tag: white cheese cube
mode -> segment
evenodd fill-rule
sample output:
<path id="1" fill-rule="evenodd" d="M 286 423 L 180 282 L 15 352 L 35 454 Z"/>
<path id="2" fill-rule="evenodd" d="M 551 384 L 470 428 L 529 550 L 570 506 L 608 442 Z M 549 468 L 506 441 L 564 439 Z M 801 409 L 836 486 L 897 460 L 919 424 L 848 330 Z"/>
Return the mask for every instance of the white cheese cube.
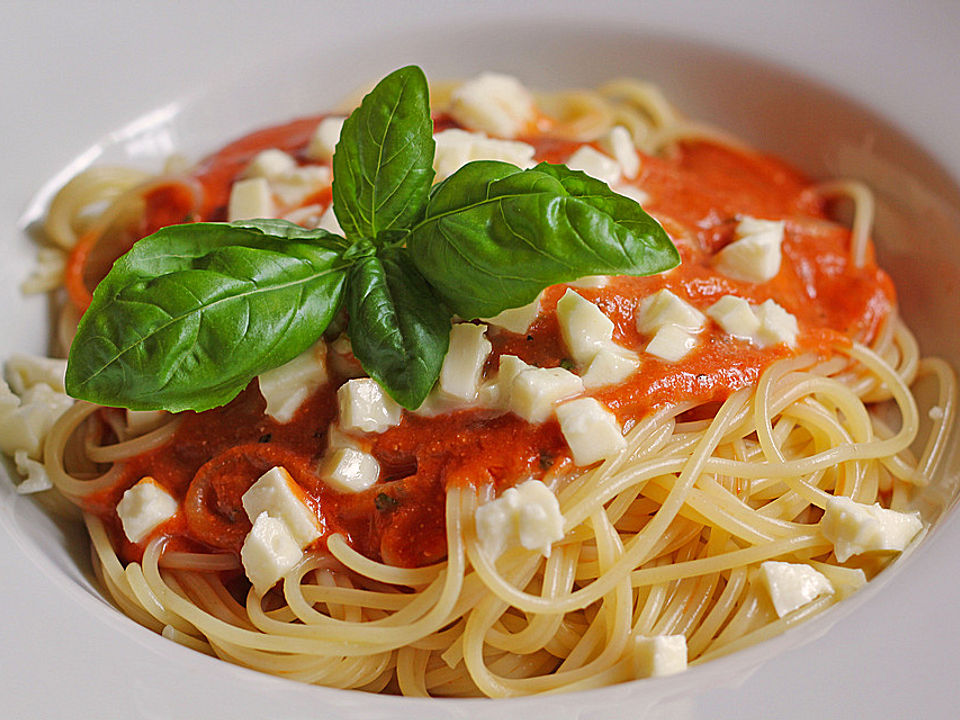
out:
<path id="1" fill-rule="evenodd" d="M 725 295 L 707 309 L 707 315 L 715 321 L 726 333 L 742 339 L 755 340 L 760 329 L 760 322 L 750 304 L 746 299 L 731 295 Z"/>
<path id="2" fill-rule="evenodd" d="M 581 171 L 593 178 L 602 181 L 608 185 L 612 185 L 618 182 L 621 176 L 621 169 L 619 163 L 614 159 L 585 144 L 572 154 L 566 162 L 568 169 Z"/>
<path id="3" fill-rule="evenodd" d="M 556 404 L 560 401 L 581 393 L 584 386 L 580 377 L 564 369 L 558 368 L 533 368 L 521 371 L 511 382 L 509 396 L 509 409 L 530 423 L 542 423 L 550 417 Z"/>
<path id="4" fill-rule="evenodd" d="M 637 176 L 640 166 L 640 160 L 631 135 L 628 129 L 620 124 L 612 128 L 601 144 L 619 164 L 622 175 L 629 179 L 633 179 Z"/>
<path id="5" fill-rule="evenodd" d="M 492 348 L 490 341 L 485 336 L 487 325 L 468 323 L 456 323 L 451 328 L 449 338 L 449 350 L 443 361 L 439 379 L 440 389 L 445 393 L 461 400 L 469 402 L 476 399 L 484 364 Z"/>
<path id="6" fill-rule="evenodd" d="M 538 550 L 545 556 L 549 556 L 552 544 L 563 538 L 563 519 L 556 496 L 544 483 L 538 480 L 529 480 L 503 492 L 499 497 L 479 507 L 475 515 L 475 524 L 478 540 L 485 553 L 494 559 L 510 547 L 518 544 L 527 549 Z"/>
<path id="7" fill-rule="evenodd" d="M 660 635 L 651 637 L 639 636 L 631 637 L 631 652 L 633 673 L 636 678 L 641 678 L 670 675 L 685 671 L 687 667 L 687 643 L 684 635 Z"/>
<path id="8" fill-rule="evenodd" d="M 332 203 L 322 214 L 316 226 L 317 228 L 326 230 L 334 234 L 342 236 L 344 233 L 335 214 Z"/>
<path id="9" fill-rule="evenodd" d="M 761 564 L 758 576 L 760 582 L 768 592 L 777 615 L 783 617 L 822 595 L 834 593 L 834 589 L 828 578 L 807 564 L 772 561 L 766 561 Z"/>
<path id="10" fill-rule="evenodd" d="M 37 356 L 21 353 L 13 353 L 6 362 L 4 366 L 4 376 L 10 387 L 14 392 L 21 395 L 29 388 L 39 384 L 44 384 L 61 393 L 65 392 L 64 385 L 64 378 L 67 360 Z"/>
<path id="11" fill-rule="evenodd" d="M 349 380 L 337 390 L 341 426 L 347 431 L 356 430 L 367 432 L 381 432 L 400 423 L 402 409 L 383 389 L 376 381 L 370 378 L 358 378 Z"/>
<path id="12" fill-rule="evenodd" d="M 562 336 L 574 360 L 579 364 L 589 363 L 604 344 L 611 341 L 614 328 L 613 322 L 593 303 L 587 300 L 571 289 L 568 289 L 558 302 L 556 312 Z"/>
<path id="13" fill-rule="evenodd" d="M 54 487 L 46 470 L 46 466 L 42 463 L 29 458 L 25 450 L 17 450 L 14 454 L 14 460 L 18 473 L 25 479 L 17 485 L 16 489 L 19 494 L 30 494 L 44 491 Z"/>
<path id="14" fill-rule="evenodd" d="M 522 168 L 532 167 L 535 148 L 527 143 L 489 138 L 486 134 L 478 132 L 470 132 L 457 128 L 452 128 L 433 135 L 437 146 L 434 157 L 435 182 L 441 180 L 451 175 L 468 162 L 480 160 L 494 160 L 507 162 Z"/>
<path id="15" fill-rule="evenodd" d="M 308 158 L 313 160 L 322 161 L 331 159 L 340 136 L 345 118 L 337 117 L 327 117 L 320 121 L 309 142 L 305 153 Z"/>
<path id="16" fill-rule="evenodd" d="M 331 184 L 331 172 L 327 166 L 308 165 L 301 167 L 297 167 L 281 175 L 271 178 L 271 191 L 285 206 L 294 207 L 302 205 L 309 197 L 316 194 Z"/>
<path id="17" fill-rule="evenodd" d="M 486 73 L 457 87 L 451 95 L 449 112 L 457 122 L 471 129 L 479 130 L 498 137 L 512 138 L 526 130 L 534 120 L 535 112 L 533 96 L 516 78 L 499 74 Z"/>
<path id="18" fill-rule="evenodd" d="M 828 501 L 820 524 L 821 530 L 826 538 L 834 543 L 834 551 L 839 561 L 844 562 L 854 555 L 878 551 L 902 552 L 923 527 L 919 512 L 905 513 L 883 508 L 878 502 L 871 506 L 859 503 L 847 497 L 831 497 Z"/>
<path id="19" fill-rule="evenodd" d="M 299 562 L 303 554 L 301 549 L 287 525 L 281 520 L 262 513 L 256 519 L 242 546 L 240 554 L 245 573 L 252 585 L 256 595 L 262 596 Z"/>
<path id="20" fill-rule="evenodd" d="M 746 218 L 738 224 L 736 234 L 738 239 L 728 245 L 715 256 L 714 263 L 718 271 L 732 278 L 748 282 L 758 283 L 772 279 L 779 271 L 782 257 L 781 246 L 784 234 L 784 223 L 780 221 L 768 221 L 751 218 Z"/>
<path id="21" fill-rule="evenodd" d="M 275 466 L 262 475 L 242 496 L 241 501 L 247 515 L 252 522 L 263 513 L 283 521 L 301 549 L 320 537 L 321 533 L 319 522 L 315 513 L 305 502 L 303 492 L 290 475 L 286 469 L 280 466 Z"/>
<path id="22" fill-rule="evenodd" d="M 292 360 L 278 367 L 263 373 L 258 377 L 260 391 L 266 402 L 266 414 L 278 422 L 284 424 L 290 422 L 303 402 L 327 382 L 328 376 L 326 366 L 326 344 L 321 340 Z"/>
<path id="23" fill-rule="evenodd" d="M 321 474 L 325 482 L 340 492 L 347 493 L 359 492 L 372 486 L 378 481 L 380 469 L 379 464 L 374 455 L 352 447 L 342 447 L 331 450 L 328 455 L 321 469 Z"/>
<path id="24" fill-rule="evenodd" d="M 685 330 L 675 325 L 668 325 L 658 330 L 646 348 L 647 353 L 671 362 L 677 362 L 696 346 L 697 338 Z"/>
<path id="25" fill-rule="evenodd" d="M 30 458 L 39 460 L 42 456 L 45 439 L 54 424 L 73 404 L 73 399 L 43 383 L 38 383 L 27 388 L 20 397 L 11 392 L 6 382 L 0 381 L 0 450 L 11 456 L 18 450 L 24 450 Z"/>
<path id="26" fill-rule="evenodd" d="M 116 509 L 125 534 L 131 543 L 139 543 L 149 535 L 154 529 L 174 516 L 178 509 L 178 503 L 167 490 L 158 484 L 153 478 L 148 476 L 143 478 L 133 486 L 125 491 Z"/>
<path id="27" fill-rule="evenodd" d="M 706 318 L 700 311 L 667 289 L 663 289 L 643 299 L 638 309 L 637 320 L 637 329 L 644 334 L 653 334 L 667 326 L 675 326 L 691 332 L 699 331 L 705 324 Z"/>
<path id="28" fill-rule="evenodd" d="M 627 446 L 616 416 L 594 398 L 580 398 L 559 405 L 555 411 L 564 437 L 572 453 L 574 461 L 578 466 L 587 466 L 604 459 L 614 456 Z"/>
<path id="29" fill-rule="evenodd" d="M 269 182 L 266 178 L 258 177 L 236 181 L 231 190 L 228 206 L 228 220 L 232 222 L 242 220 L 258 218 L 271 218 L 275 216 L 276 211 Z"/>
<path id="30" fill-rule="evenodd" d="M 502 355 L 499 359 L 498 371 L 494 382 L 496 401 L 496 406 L 509 410 L 510 406 L 511 390 L 514 379 L 522 372 L 534 368 L 516 356 L 510 355 Z"/>
<path id="31" fill-rule="evenodd" d="M 492 318 L 486 318 L 482 321 L 497 326 L 514 333 L 521 334 L 525 333 L 529 327 L 539 316 L 541 305 L 541 296 L 538 296 L 532 303 L 519 307 L 506 309 Z"/>
<path id="32" fill-rule="evenodd" d="M 620 383 L 634 373 L 640 367 L 640 359 L 637 354 L 612 342 L 602 345 L 581 376 L 585 388 L 591 389 Z"/>
<path id="33" fill-rule="evenodd" d="M 756 309 L 756 313 L 760 326 L 757 332 L 757 339 L 762 346 L 774 345 L 781 343 L 785 343 L 790 346 L 794 346 L 799 331 L 796 317 L 788 312 L 774 301 L 769 298 Z"/>
<path id="34" fill-rule="evenodd" d="M 245 178 L 261 177 L 272 179 L 289 172 L 297 167 L 297 162 L 291 155 L 279 149 L 273 148 L 259 152 L 248 165 L 243 174 Z"/>

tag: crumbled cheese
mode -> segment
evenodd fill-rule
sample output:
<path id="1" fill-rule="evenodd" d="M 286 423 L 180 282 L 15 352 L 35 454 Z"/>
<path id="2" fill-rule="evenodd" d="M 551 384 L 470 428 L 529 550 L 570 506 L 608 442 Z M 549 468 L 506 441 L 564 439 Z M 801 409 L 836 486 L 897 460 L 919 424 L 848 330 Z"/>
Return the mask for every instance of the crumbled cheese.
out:
<path id="1" fill-rule="evenodd" d="M 378 462 L 373 455 L 357 448 L 349 447 L 342 447 L 331 450 L 321 468 L 321 475 L 326 483 L 341 492 L 348 493 L 360 492 L 374 485 L 379 477 L 380 467 Z"/>
<path id="2" fill-rule="evenodd" d="M 633 677 L 642 678 L 675 674 L 686 670 L 688 661 L 687 657 L 688 653 L 685 635 L 680 635 L 661 635 L 649 637 L 636 635 L 631 637 L 629 650 L 632 663 Z"/>
<path id="3" fill-rule="evenodd" d="M 25 479 L 17 485 L 16 489 L 19 494 L 30 494 L 44 491 L 52 488 L 53 484 L 49 477 L 44 464 L 30 458 L 25 450 L 17 450 L 14 454 L 14 460 L 18 473 Z"/>
<path id="4" fill-rule="evenodd" d="M 574 461 L 578 466 L 587 466 L 615 455 L 627 446 L 616 416 L 594 398 L 580 398 L 562 404 L 557 407 L 556 412 L 562 433 L 572 453 Z"/>
<path id="5" fill-rule="evenodd" d="M 263 513 L 284 522 L 288 529 L 300 548 L 304 548 L 322 535 L 315 512 L 305 504 L 302 492 L 286 469 L 280 466 L 275 466 L 262 475 L 242 496 L 241 501 L 245 512 L 252 522 Z"/>
<path id="6" fill-rule="evenodd" d="M 520 371 L 513 379 L 509 387 L 509 409 L 527 421 L 533 423 L 542 423 L 550 417 L 556 403 L 583 392 L 583 384 L 580 377 L 557 366 L 556 368 L 531 368 Z"/>
<path id="7" fill-rule="evenodd" d="M 656 332 L 653 338 L 648 344 L 646 348 L 647 353 L 671 362 L 677 362 L 696 346 L 698 338 L 677 325 L 666 325 Z"/>
<path id="8" fill-rule="evenodd" d="M 350 379 L 337 390 L 341 426 L 347 430 L 358 430 L 366 432 L 381 432 L 400 423 L 402 409 L 383 389 L 376 381 L 370 378 Z"/>
<path id="9" fill-rule="evenodd" d="M 569 169 L 582 171 L 593 178 L 602 181 L 608 185 L 612 185 L 618 182 L 621 176 L 621 168 L 619 162 L 605 154 L 598 151 L 590 146 L 584 145 L 574 152 L 568 159 L 566 164 Z"/>
<path id="10" fill-rule="evenodd" d="M 611 342 L 602 345 L 581 376 L 585 388 L 590 389 L 620 383 L 634 373 L 640 367 L 640 358 L 636 353 Z"/>
<path id="11" fill-rule="evenodd" d="M 337 117 L 327 117 L 320 121 L 309 142 L 306 151 L 306 157 L 312 160 L 321 161 L 329 160 L 333 156 L 335 147 L 339 140 L 345 118 Z"/>
<path id="12" fill-rule="evenodd" d="M 633 179 L 637 176 L 640 166 L 640 160 L 631 135 L 628 129 L 620 124 L 612 128 L 601 144 L 619 164 L 622 175 L 628 179 Z"/>
<path id="13" fill-rule="evenodd" d="M 533 96 L 516 78 L 500 74 L 485 73 L 457 87 L 451 94 L 449 112 L 457 122 L 469 128 L 482 131 L 498 137 L 512 138 L 524 131 L 534 120 L 535 112 Z"/>
<path id="14" fill-rule="evenodd" d="M 61 393 L 65 392 L 64 385 L 64 378 L 67 361 L 62 359 L 35 356 L 22 353 L 13 353 L 6 362 L 4 366 L 4 376 L 10 387 L 14 392 L 21 395 L 29 388 L 39 384 L 44 384 Z"/>
<path id="15" fill-rule="evenodd" d="M 534 301 L 524 306 L 506 309 L 492 318 L 483 318 L 483 322 L 503 328 L 513 333 L 522 334 L 526 332 L 529 327 L 538 317 L 541 309 L 541 296 L 538 296 Z"/>
<path id="16" fill-rule="evenodd" d="M 834 543 L 834 551 L 838 560 L 844 562 L 854 555 L 877 551 L 903 551 L 914 537 L 923 529 L 919 512 L 905 513 L 883 508 L 878 502 L 871 506 L 859 503 L 847 497 L 831 497 L 828 501 L 820 525 L 821 530 L 826 538 Z"/>
<path id="17" fill-rule="evenodd" d="M 435 134 L 436 149 L 433 164 L 436 182 L 453 174 L 464 165 L 472 161 L 483 160 L 494 160 L 506 162 L 522 168 L 532 167 L 534 163 L 535 147 L 523 142 L 491 138 L 481 132 L 471 132 L 457 128 L 452 128 Z"/>
<path id="18" fill-rule="evenodd" d="M 157 483 L 153 478 L 148 476 L 143 478 L 133 486 L 125 491 L 116 509 L 125 534 L 131 543 L 139 543 L 149 535 L 154 529 L 174 516 L 178 509 L 178 504 L 168 491 Z"/>
<path id="19" fill-rule="evenodd" d="M 828 578 L 809 565 L 801 563 L 793 563 L 774 561 L 766 561 L 761 564 L 758 576 L 761 584 L 766 588 L 778 616 L 783 617 L 822 595 L 834 593 L 834 589 Z"/>
<path id="20" fill-rule="evenodd" d="M 742 339 L 753 340 L 757 338 L 760 327 L 760 322 L 747 299 L 731 295 L 725 295 L 707 309 L 707 315 L 716 322 L 723 330 L 729 334 Z"/>
<path id="21" fill-rule="evenodd" d="M 280 423 L 288 423 L 305 400 L 327 382 L 328 376 L 326 366 L 326 344 L 321 340 L 295 358 L 281 366 L 262 373 L 258 378 L 260 391 L 266 402 L 266 414 Z"/>
<path id="22" fill-rule="evenodd" d="M 444 358 L 439 378 L 439 387 L 446 394 L 467 402 L 476 400 L 484 364 L 493 346 L 485 336 L 487 325 L 468 323 L 455 323 L 451 328 L 449 338 L 449 350 Z"/>
<path id="23" fill-rule="evenodd" d="M 478 507 L 475 517 L 477 537 L 484 552 L 494 559 L 507 549 L 518 544 L 529 550 L 538 550 L 545 556 L 550 556 L 552 543 L 563 538 L 563 518 L 556 495 L 540 480 L 528 480 L 503 492 L 499 497 Z"/>
<path id="24" fill-rule="evenodd" d="M 613 322 L 593 303 L 587 300 L 570 288 L 557 303 L 556 312 L 562 336 L 574 360 L 580 364 L 589 363 L 604 344 L 611 341 L 614 328 Z"/>
<path id="25" fill-rule="evenodd" d="M 667 289 L 663 289 L 643 299 L 638 309 L 637 320 L 637 329 L 644 334 L 653 334 L 668 326 L 674 326 L 690 332 L 697 332 L 705 325 L 706 317 L 700 311 Z"/>
<path id="26" fill-rule="evenodd" d="M 930 408 L 927 413 L 930 420 L 937 422 L 941 421 L 945 418 L 945 413 L 943 408 L 935 405 Z"/>
<path id="27" fill-rule="evenodd" d="M 267 513 L 262 513 L 254 520 L 252 528 L 245 539 L 240 552 L 241 560 L 247 577 L 250 581 L 256 595 L 262 596 L 299 562 L 303 555 L 302 551 L 287 525 L 281 519 L 269 517 Z"/>
<path id="28" fill-rule="evenodd" d="M 779 272 L 782 257 L 781 246 L 784 235 L 784 221 L 773 221 L 745 218 L 738 225 L 736 232 L 736 240 L 721 250 L 715 257 L 714 262 L 715 266 L 721 273 L 738 280 L 757 283 L 769 280 Z"/>
<path id="29" fill-rule="evenodd" d="M 244 178 L 262 177 L 272 179 L 294 170 L 297 166 L 296 159 L 284 151 L 274 148 L 261 151 L 255 155 L 243 173 Z"/>
<path id="30" fill-rule="evenodd" d="M 258 218 L 273 218 L 276 212 L 269 181 L 263 176 L 236 181 L 231 190 L 228 206 L 228 221 L 235 221 Z"/>
<path id="31" fill-rule="evenodd" d="M 19 397 L 13 393 L 4 381 L 0 381 L 0 450 L 11 457 L 18 450 L 24 450 L 30 458 L 39 460 L 42 456 L 45 439 L 53 425 L 73 404 L 73 399 L 43 383 L 38 383 L 26 388 Z"/>

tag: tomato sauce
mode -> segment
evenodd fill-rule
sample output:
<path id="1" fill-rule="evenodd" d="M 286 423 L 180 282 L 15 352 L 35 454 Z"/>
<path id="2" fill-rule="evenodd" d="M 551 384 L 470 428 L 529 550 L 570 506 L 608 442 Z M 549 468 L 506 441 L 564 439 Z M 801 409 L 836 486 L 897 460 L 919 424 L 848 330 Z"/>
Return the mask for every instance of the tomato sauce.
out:
<path id="1" fill-rule="evenodd" d="M 643 353 L 641 368 L 623 384 L 592 392 L 626 424 L 664 405 L 687 401 L 710 407 L 738 389 L 756 383 L 761 371 L 777 359 L 808 350 L 826 358 L 838 344 L 872 339 L 896 303 L 891 279 L 870 258 L 862 269 L 850 264 L 850 231 L 830 220 L 824 202 L 811 191 L 809 181 L 779 160 L 702 141 L 682 143 L 670 157 L 643 157 L 637 183 L 651 198 L 644 208 L 661 221 L 680 251 L 683 263 L 672 271 L 647 278 L 619 277 L 600 288 L 577 288 L 577 292 L 598 305 L 615 324 L 614 341 L 641 354 L 648 340 L 636 328 L 637 307 L 647 295 L 666 287 L 702 310 L 727 293 L 759 303 L 771 297 L 797 318 L 800 329 L 797 349 L 782 345 L 763 348 L 730 336 L 710 322 L 696 348 L 674 364 Z M 335 392 L 340 380 L 330 383 L 303 405 L 290 423 L 280 425 L 268 417 L 256 382 L 226 407 L 187 416 L 168 446 L 124 462 L 119 484 L 88 501 L 87 508 L 103 517 L 123 559 L 138 560 L 143 547 L 126 542 L 114 509 L 124 490 L 148 474 L 182 501 L 182 511 L 162 528 L 170 548 L 237 553 L 250 526 L 239 499 L 260 475 L 274 465 L 283 465 L 298 483 L 321 522 L 323 534 L 314 547 L 320 551 L 330 533 L 342 533 L 359 553 L 398 566 L 422 566 L 443 559 L 446 549 L 444 519 L 445 490 L 452 484 L 493 485 L 499 489 L 550 473 L 571 460 L 555 419 L 535 426 L 510 413 L 469 408 L 434 418 L 405 413 L 402 423 L 368 440 L 381 468 L 380 481 L 366 492 L 340 494 L 324 483 L 318 470 L 327 446 L 328 429 L 337 414 Z M 303 150 L 321 115 L 256 132 L 227 146 L 198 165 L 194 173 L 205 194 L 197 219 L 223 220 L 231 184 L 258 151 L 278 146 L 304 162 Z M 734 239 L 735 225 L 745 216 L 786 221 L 780 273 L 767 283 L 751 284 L 726 277 L 713 270 L 710 258 Z M 488 336 L 494 346 L 485 371 L 494 372 L 500 355 L 512 354 L 543 368 L 569 363 L 554 309 L 567 286 L 556 286 L 543 292 L 540 316 L 523 336 L 490 326 Z M 579 144 L 553 138 L 522 138 L 537 147 L 539 160 L 562 163 Z M 179 217 L 181 197 L 149 202 L 152 223 Z M 454 126 L 448 116 L 435 117 L 437 130 Z M 329 203 L 329 193 L 312 201 Z"/>

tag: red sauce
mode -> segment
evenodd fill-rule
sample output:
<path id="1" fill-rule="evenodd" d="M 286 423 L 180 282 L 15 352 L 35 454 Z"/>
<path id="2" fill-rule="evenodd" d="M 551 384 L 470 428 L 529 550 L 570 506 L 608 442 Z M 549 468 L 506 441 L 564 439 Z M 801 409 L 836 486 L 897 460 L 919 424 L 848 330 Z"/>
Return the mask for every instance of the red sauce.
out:
<path id="1" fill-rule="evenodd" d="M 689 400 L 703 405 L 720 401 L 739 388 L 755 383 L 763 369 L 776 359 L 807 350 L 826 356 L 837 343 L 871 339 L 895 304 L 894 289 L 887 275 L 869 258 L 864 268 L 854 268 L 849 261 L 850 231 L 830 221 L 823 203 L 811 192 L 809 181 L 780 161 L 703 142 L 689 142 L 668 158 L 643 157 L 638 183 L 652 198 L 645 208 L 661 220 L 680 250 L 683 262 L 676 270 L 649 278 L 619 277 L 601 289 L 577 289 L 584 297 L 596 303 L 615 324 L 614 341 L 641 352 L 649 340 L 636 329 L 637 308 L 644 297 L 665 287 L 703 310 L 723 295 L 735 294 L 759 303 L 771 297 L 798 319 L 801 331 L 795 350 L 782 345 L 764 348 L 730 337 L 711 322 L 695 349 L 675 364 L 644 354 L 641 368 L 622 386 L 603 388 L 593 394 L 627 422 L 666 404 Z M 251 525 L 240 504 L 240 496 L 270 467 L 282 464 L 294 477 L 321 521 L 323 535 L 314 546 L 321 550 L 329 533 L 343 533 L 354 548 L 366 556 L 400 566 L 422 566 L 445 556 L 444 497 L 450 484 L 509 486 L 569 462 L 569 452 L 555 420 L 534 426 L 511 414 L 485 410 L 464 410 L 432 419 L 406 413 L 401 424 L 371 439 L 371 451 L 381 464 L 381 479 L 372 489 L 354 494 L 338 493 L 324 483 L 317 470 L 327 445 L 328 425 L 336 418 L 335 383 L 331 383 L 302 406 L 293 421 L 282 426 L 264 415 L 264 401 L 254 384 L 226 407 L 187 417 L 168 446 L 126 462 L 119 485 L 88 501 L 88 508 L 104 518 L 122 558 L 138 560 L 143 548 L 125 540 L 114 509 L 124 490 L 149 474 L 183 502 L 182 511 L 162 528 L 173 548 L 237 552 Z M 259 131 L 232 143 L 199 164 L 194 174 L 206 193 L 199 219 L 223 219 L 231 183 L 258 151 L 277 146 L 300 158 L 319 116 Z M 713 271 L 710 258 L 732 240 L 736 223 L 745 215 L 787 221 L 781 270 L 771 281 L 753 285 L 728 278 Z M 495 370 L 498 356 L 512 353 L 537 366 L 550 367 L 564 363 L 566 355 L 554 309 L 566 286 L 546 290 L 540 317 L 523 336 L 493 327 L 487 333 L 494 347 L 486 369 Z M 563 163 L 578 144 L 550 138 L 524 138 L 538 148 L 538 159 Z M 182 198 L 174 196 L 149 203 L 152 221 L 179 221 Z M 437 129 L 453 126 L 449 117 L 438 117 Z M 330 203 L 329 192 L 310 201 Z"/>

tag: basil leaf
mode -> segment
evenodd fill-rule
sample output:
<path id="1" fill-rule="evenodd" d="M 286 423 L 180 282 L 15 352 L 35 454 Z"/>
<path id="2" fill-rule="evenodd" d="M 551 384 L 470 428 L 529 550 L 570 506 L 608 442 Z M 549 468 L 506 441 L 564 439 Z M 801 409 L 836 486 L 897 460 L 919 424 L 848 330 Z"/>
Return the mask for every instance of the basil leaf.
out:
<path id="1" fill-rule="evenodd" d="M 324 231 L 303 231 L 281 221 L 260 221 L 237 224 L 204 223 L 170 226 L 136 243 L 130 252 L 120 258 L 95 291 L 89 310 L 83 316 L 70 352 L 66 376 L 68 394 L 101 404 L 135 409 L 204 410 L 224 404 L 240 392 L 257 374 L 291 360 L 317 339 L 336 312 L 341 301 L 349 263 L 341 258 L 347 242 Z M 264 230 L 279 231 L 283 236 L 265 234 Z"/>
<path id="2" fill-rule="evenodd" d="M 384 78 L 345 121 L 333 156 L 333 205 L 336 216 L 347 237 L 375 239 L 381 244 L 389 235 L 405 230 L 419 218 L 426 202 L 434 174 L 432 165 L 434 150 L 427 81 L 420 67 L 410 66 L 398 70 Z"/>
<path id="3" fill-rule="evenodd" d="M 419 270 L 455 313 L 465 318 L 490 317 L 505 309 L 531 303 L 540 291 L 550 285 L 596 274 L 650 275 L 678 265 L 680 256 L 661 226 L 634 201 L 613 192 L 606 184 L 560 165 L 541 164 L 526 171 L 496 160 L 469 163 L 433 189 L 423 220 L 413 230 L 407 244 Z"/>
<path id="4" fill-rule="evenodd" d="M 366 372 L 373 378 L 400 404 L 409 409 L 416 409 L 421 405 L 437 379 L 448 347 L 451 315 L 442 302 L 438 300 L 410 259 L 405 248 L 387 248 L 376 254 L 357 259 L 350 273 L 347 294 L 347 307 L 350 318 L 348 330 L 354 353 Z"/>

